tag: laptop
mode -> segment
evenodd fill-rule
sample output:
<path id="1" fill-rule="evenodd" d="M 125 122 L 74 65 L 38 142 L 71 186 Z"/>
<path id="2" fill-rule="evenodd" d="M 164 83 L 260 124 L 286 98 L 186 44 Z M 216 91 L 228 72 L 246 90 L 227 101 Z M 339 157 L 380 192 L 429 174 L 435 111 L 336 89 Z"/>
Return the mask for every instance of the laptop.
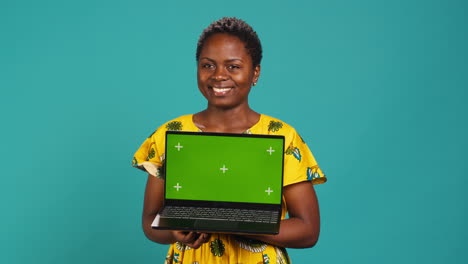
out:
<path id="1" fill-rule="evenodd" d="M 284 136 L 195 132 L 166 131 L 166 153 L 164 169 L 165 173 L 165 188 L 163 209 L 157 214 L 152 224 L 152 228 L 158 229 L 205 232 L 256 234 L 277 234 L 279 230 L 281 212 L 283 177 L 283 170 Z"/>

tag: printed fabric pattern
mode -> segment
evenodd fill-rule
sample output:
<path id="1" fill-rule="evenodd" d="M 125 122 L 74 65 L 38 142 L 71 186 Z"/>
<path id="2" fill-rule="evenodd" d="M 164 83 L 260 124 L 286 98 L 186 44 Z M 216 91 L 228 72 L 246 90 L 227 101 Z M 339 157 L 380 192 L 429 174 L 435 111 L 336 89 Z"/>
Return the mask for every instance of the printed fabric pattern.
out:
<path id="1" fill-rule="evenodd" d="M 291 263 L 285 249 L 267 244 L 261 241 L 251 240 L 237 235 L 221 234 L 212 234 L 210 241 L 204 244 L 199 249 L 193 249 L 183 244 L 178 242 L 171 245 L 164 263 L 203 264 L 226 263 L 257 263 L 286 264 Z M 317 163 L 313 155 L 305 142 L 291 126 L 277 119 L 262 114 L 258 122 L 244 133 L 254 134 L 285 135 L 284 170 L 283 186 L 306 181 L 316 184 L 324 183 L 327 179 Z M 165 156 L 165 132 L 169 130 L 176 131 L 190 131 L 194 132 L 201 131 L 193 122 L 192 115 L 185 115 L 170 121 L 160 127 L 146 139 L 134 155 L 132 166 L 140 169 L 156 177 L 163 178 L 162 167 Z M 286 203 L 283 202 L 282 219 L 286 217 L 287 210 Z"/>

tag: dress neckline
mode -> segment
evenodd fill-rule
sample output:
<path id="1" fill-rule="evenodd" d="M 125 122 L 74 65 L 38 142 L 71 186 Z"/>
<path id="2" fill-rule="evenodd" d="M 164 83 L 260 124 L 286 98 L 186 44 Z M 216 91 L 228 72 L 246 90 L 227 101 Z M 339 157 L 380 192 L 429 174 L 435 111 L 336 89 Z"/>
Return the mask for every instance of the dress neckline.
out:
<path id="1" fill-rule="evenodd" d="M 264 115 L 263 114 L 259 114 L 260 116 L 257 122 L 243 132 L 241 133 L 252 133 L 251 131 L 261 123 L 264 117 Z M 193 118 L 194 114 L 191 114 L 189 115 L 191 124 L 199 131 L 197 132 L 205 132 L 202 129 L 197 126 L 193 120 Z"/>

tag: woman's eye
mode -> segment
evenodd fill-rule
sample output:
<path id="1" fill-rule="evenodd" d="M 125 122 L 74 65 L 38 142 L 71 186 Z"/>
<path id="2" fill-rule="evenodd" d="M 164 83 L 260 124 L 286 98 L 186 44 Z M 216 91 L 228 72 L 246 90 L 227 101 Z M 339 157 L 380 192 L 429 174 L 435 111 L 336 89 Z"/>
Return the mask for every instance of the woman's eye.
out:
<path id="1" fill-rule="evenodd" d="M 214 65 L 212 64 L 202 64 L 202 67 L 208 69 L 214 68 Z"/>
<path id="2" fill-rule="evenodd" d="M 229 64 L 228 69 L 232 70 L 236 69 L 240 69 L 240 66 L 236 65 L 230 65 Z"/>

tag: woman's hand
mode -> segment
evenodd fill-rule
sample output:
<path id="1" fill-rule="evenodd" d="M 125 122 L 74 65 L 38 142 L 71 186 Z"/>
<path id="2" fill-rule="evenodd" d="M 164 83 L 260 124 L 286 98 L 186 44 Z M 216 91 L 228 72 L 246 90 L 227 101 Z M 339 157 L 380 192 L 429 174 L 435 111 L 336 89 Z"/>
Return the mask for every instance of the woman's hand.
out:
<path id="1" fill-rule="evenodd" d="M 203 244 L 209 241 L 211 235 L 207 233 L 191 232 L 176 231 L 172 231 L 172 234 L 177 241 L 182 243 L 192 248 L 196 249 L 200 247 Z"/>
<path id="2" fill-rule="evenodd" d="M 308 182 L 301 182 L 284 187 L 283 192 L 288 209 L 289 218 L 281 221 L 279 234 L 275 235 L 247 235 L 246 237 L 263 241 L 277 246 L 293 248 L 305 248 L 314 246 L 318 239 L 320 228 L 320 220 L 318 202 L 312 183 Z"/>
<path id="3" fill-rule="evenodd" d="M 162 208 L 164 196 L 164 181 L 149 174 L 146 187 L 144 204 L 142 222 L 145 235 L 151 240 L 158 243 L 167 244 L 171 244 L 178 241 L 185 244 L 190 247 L 195 249 L 200 247 L 204 243 L 208 242 L 211 235 L 207 233 L 160 230 L 152 229 L 151 224 L 159 210 Z"/>

